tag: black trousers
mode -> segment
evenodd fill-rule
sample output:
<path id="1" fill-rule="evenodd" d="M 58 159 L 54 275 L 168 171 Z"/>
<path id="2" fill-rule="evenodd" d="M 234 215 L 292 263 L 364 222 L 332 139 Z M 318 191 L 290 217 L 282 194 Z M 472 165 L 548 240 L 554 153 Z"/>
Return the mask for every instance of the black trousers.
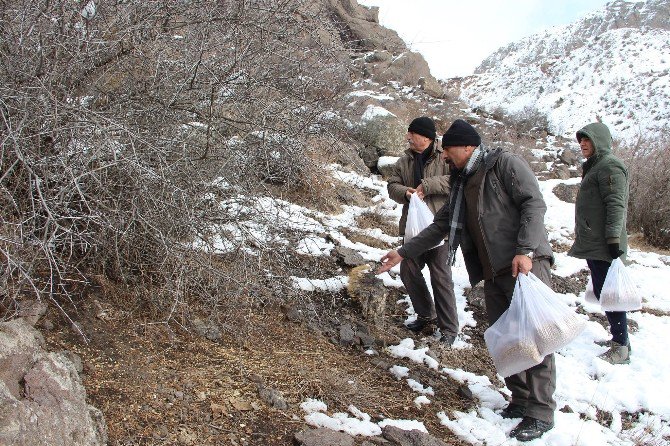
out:
<path id="1" fill-rule="evenodd" d="M 609 323 L 612 336 L 612 340 L 622 345 L 627 345 L 628 341 L 627 320 L 627 312 L 606 311 L 605 313 Z M 593 284 L 594 293 L 599 301 L 601 293 L 607 273 L 611 264 L 610 262 L 599 260 L 587 260 L 587 264 L 590 270 Z"/>
<path id="2" fill-rule="evenodd" d="M 409 258 L 403 259 L 400 265 L 400 277 L 408 293 L 415 312 L 421 319 L 432 319 L 437 318 L 437 324 L 442 334 L 456 336 L 459 331 L 459 325 L 453 284 L 451 266 L 447 263 L 449 251 L 447 243 L 425 252 L 416 258 Z M 431 284 L 434 295 L 434 301 L 431 295 L 421 270 L 427 265 L 429 269 Z"/>
<path id="3" fill-rule="evenodd" d="M 526 416 L 548 422 L 553 422 L 556 405 L 553 396 L 556 386 L 556 372 L 554 354 L 546 356 L 540 364 L 514 375 L 505 378 L 506 385 L 512 394 L 511 403 L 526 407 Z M 510 274 L 498 276 L 491 280 L 485 280 L 484 288 L 486 308 L 489 324 L 493 324 L 507 309 L 510 305 L 516 282 L 516 278 Z M 538 259 L 533 262 L 532 273 L 549 286 L 551 281 L 549 259 Z"/>

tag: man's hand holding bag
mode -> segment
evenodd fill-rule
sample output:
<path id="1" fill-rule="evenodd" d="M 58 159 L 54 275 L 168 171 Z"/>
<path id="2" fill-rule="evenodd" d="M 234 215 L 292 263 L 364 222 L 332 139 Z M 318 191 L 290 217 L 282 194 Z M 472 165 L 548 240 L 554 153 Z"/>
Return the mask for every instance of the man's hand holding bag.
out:
<path id="1" fill-rule="evenodd" d="M 553 353 L 566 345 L 579 335 L 586 325 L 586 321 L 577 314 L 574 309 L 565 304 L 556 293 L 532 273 L 519 274 L 510 306 L 496 322 L 487 329 L 484 335 L 487 346 L 499 374 L 505 377 L 521 372 L 540 363 L 546 355 Z"/>
<path id="2" fill-rule="evenodd" d="M 623 263 L 620 258 L 616 258 L 609 267 L 603 286 L 600 297 L 600 302 L 601 306 L 604 311 L 633 311 L 641 309 L 641 297 L 638 292 L 634 282 L 628 270 Z"/>
<path id="3" fill-rule="evenodd" d="M 421 232 L 433 222 L 434 216 L 424 201 L 420 199 L 416 193 L 411 194 L 404 237 L 404 243 L 406 243 Z M 434 247 L 440 246 L 445 242 L 443 241 L 440 243 Z"/>

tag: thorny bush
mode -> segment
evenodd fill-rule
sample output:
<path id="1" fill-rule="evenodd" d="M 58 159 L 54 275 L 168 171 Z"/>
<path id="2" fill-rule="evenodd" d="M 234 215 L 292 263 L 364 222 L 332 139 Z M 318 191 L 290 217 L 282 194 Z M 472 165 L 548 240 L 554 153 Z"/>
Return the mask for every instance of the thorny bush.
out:
<path id="1" fill-rule="evenodd" d="M 620 154 L 629 168 L 630 184 L 630 193 L 628 215 L 628 229 L 642 232 L 647 242 L 652 245 L 664 249 L 670 249 L 670 187 L 670 138 L 666 137 L 664 139 L 642 140 L 633 145 L 620 149 Z"/>
<path id="2" fill-rule="evenodd" d="M 157 1 L 91 2 L 10 0 L 0 3 L 0 85 L 0 257 L 3 263 L 2 307 L 10 309 L 25 294 L 51 299 L 55 305 L 72 304 L 72 290 L 95 273 L 129 285 L 140 285 L 156 290 L 150 303 L 163 314 L 175 314 L 191 297 L 211 302 L 218 289 L 229 293 L 225 302 L 239 302 L 232 294 L 242 295 L 259 274 L 283 277 L 282 263 L 264 264 L 264 252 L 287 248 L 275 238 L 240 237 L 247 222 L 279 218 L 247 205 L 309 186 L 311 179 L 319 177 L 308 138 L 335 138 L 329 131 L 332 103 L 350 80 L 337 44 L 337 30 L 320 18 L 328 15 L 298 0 L 216 1 Z M 217 270 L 217 258 L 231 263 L 246 261 L 244 269 Z M 224 255 L 207 247 L 226 246 Z M 254 262 L 238 257 L 252 255 Z"/>

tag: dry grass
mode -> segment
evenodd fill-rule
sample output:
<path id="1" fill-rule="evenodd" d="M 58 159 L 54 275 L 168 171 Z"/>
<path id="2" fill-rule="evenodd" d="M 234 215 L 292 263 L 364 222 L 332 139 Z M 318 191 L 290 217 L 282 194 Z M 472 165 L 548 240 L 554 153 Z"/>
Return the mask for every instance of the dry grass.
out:
<path id="1" fill-rule="evenodd" d="M 356 217 L 356 223 L 358 228 L 363 229 L 379 229 L 384 233 L 390 236 L 397 236 L 398 232 L 398 226 L 395 222 L 390 222 L 387 217 L 375 212 L 366 212 Z"/>
<path id="2" fill-rule="evenodd" d="M 670 250 L 660 248 L 653 246 L 646 241 L 643 234 L 639 233 L 636 233 L 629 235 L 628 240 L 629 247 L 631 247 L 643 251 L 656 253 L 661 255 L 670 256 Z"/>
<path id="3" fill-rule="evenodd" d="M 103 410 L 109 430 L 110 445 L 218 445 L 222 444 L 271 445 L 290 445 L 294 434 L 306 427 L 299 404 L 308 398 L 315 398 L 327 403 L 329 413 L 346 412 L 350 404 L 378 420 L 382 418 L 421 420 L 434 435 L 453 445 L 463 444 L 447 429 L 440 425 L 434 414 L 439 411 L 463 410 L 467 407 L 456 394 L 457 384 L 428 370 L 416 371 L 423 384 L 434 386 L 435 396 L 427 409 L 419 409 L 412 403 L 416 395 L 402 380 L 397 380 L 387 371 L 391 364 L 379 357 L 365 355 L 358 349 L 338 346 L 305 325 L 288 322 L 270 307 L 262 314 L 245 315 L 249 330 L 244 338 L 233 332 L 225 333 L 220 342 L 213 342 L 188 332 L 174 322 L 169 325 L 146 323 L 137 312 L 125 313 L 111 302 L 99 297 L 111 314 L 123 314 L 123 318 L 100 319 L 95 317 L 95 307 L 84 302 L 80 305 L 81 325 L 92 341 L 86 345 L 57 314 L 48 314 L 48 318 L 56 323 L 56 328 L 45 333 L 50 350 L 70 350 L 82 357 L 84 365 L 84 381 L 91 404 Z M 281 392 L 289 407 L 286 411 L 273 408 L 259 396 L 258 383 Z M 414 369 L 418 368 L 401 360 L 393 360 L 393 364 L 404 364 Z"/>
<path id="4" fill-rule="evenodd" d="M 351 242 L 356 243 L 361 243 L 371 247 L 386 250 L 393 249 L 394 245 L 385 241 L 366 235 L 347 229 L 343 229 L 342 232 Z"/>
<path id="5" fill-rule="evenodd" d="M 649 308 L 644 308 L 644 307 L 639 311 L 642 313 L 650 314 L 659 317 L 666 317 L 670 316 L 670 311 L 665 311 L 657 309 Z"/>

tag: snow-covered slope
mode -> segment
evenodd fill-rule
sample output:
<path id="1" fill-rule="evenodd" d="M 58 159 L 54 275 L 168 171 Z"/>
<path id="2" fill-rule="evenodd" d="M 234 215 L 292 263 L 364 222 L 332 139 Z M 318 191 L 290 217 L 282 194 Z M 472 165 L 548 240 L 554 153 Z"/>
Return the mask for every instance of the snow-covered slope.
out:
<path id="1" fill-rule="evenodd" d="M 462 81 L 461 97 L 473 106 L 482 107 L 490 111 L 501 110 L 511 114 L 527 115 L 538 112 L 547 116 L 550 128 L 558 134 L 569 135 L 585 124 L 600 119 L 612 129 L 615 138 L 633 142 L 641 136 L 657 136 L 670 127 L 670 0 L 649 0 L 645 2 L 631 2 L 618 0 L 570 25 L 553 28 L 502 48 L 485 60 L 472 76 Z"/>

